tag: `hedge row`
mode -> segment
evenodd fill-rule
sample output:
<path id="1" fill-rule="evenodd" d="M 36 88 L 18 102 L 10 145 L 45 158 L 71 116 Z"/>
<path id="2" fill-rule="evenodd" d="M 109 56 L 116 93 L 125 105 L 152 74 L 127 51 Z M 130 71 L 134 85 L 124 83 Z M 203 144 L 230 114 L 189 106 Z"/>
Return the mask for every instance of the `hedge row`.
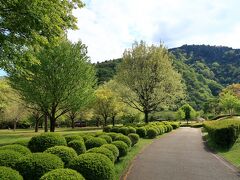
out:
<path id="1" fill-rule="evenodd" d="M 220 147 L 225 148 L 229 148 L 232 146 L 239 136 L 240 132 L 240 121 L 238 120 L 219 120 L 215 121 L 210 121 L 204 122 L 203 126 L 204 128 L 208 133 L 209 138 L 217 145 Z"/>

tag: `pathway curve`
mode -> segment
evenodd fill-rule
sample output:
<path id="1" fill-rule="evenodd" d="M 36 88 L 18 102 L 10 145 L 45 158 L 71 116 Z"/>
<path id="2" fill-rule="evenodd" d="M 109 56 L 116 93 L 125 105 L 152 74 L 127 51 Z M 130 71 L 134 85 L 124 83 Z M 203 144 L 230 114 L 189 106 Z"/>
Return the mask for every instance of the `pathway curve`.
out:
<path id="1" fill-rule="evenodd" d="M 124 179 L 129 180 L 240 180 L 240 174 L 238 174 L 237 170 L 219 157 L 208 151 L 202 139 L 200 129 L 190 128 L 180 128 L 175 131 L 165 135 L 159 139 L 156 140 L 141 153 L 137 156 Z"/>

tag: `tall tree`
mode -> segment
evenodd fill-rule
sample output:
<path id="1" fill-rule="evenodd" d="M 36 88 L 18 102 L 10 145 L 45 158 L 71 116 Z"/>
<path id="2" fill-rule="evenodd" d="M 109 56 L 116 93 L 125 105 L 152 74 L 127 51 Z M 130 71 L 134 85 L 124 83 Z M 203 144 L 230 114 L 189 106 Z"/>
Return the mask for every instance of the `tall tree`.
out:
<path id="1" fill-rule="evenodd" d="M 19 62 L 23 53 L 31 47 L 35 47 L 39 45 L 46 44 L 49 42 L 54 41 L 65 34 L 67 29 L 77 29 L 76 23 L 77 21 L 76 17 L 73 16 L 72 11 L 77 8 L 82 8 L 84 5 L 81 0 L 14 0 L 2 0 L 0 3 L 0 62 L 1 68 L 8 69 L 12 67 L 12 62 L 17 63 L 18 67 L 25 62 L 23 58 L 23 62 Z"/>
<path id="2" fill-rule="evenodd" d="M 66 40 L 62 40 L 59 45 L 54 44 L 41 50 L 41 51 L 35 54 L 40 63 L 36 64 L 28 63 L 23 67 L 28 71 L 24 72 L 16 70 L 8 74 L 12 87 L 19 91 L 25 101 L 32 105 L 32 107 L 36 106 L 46 115 L 47 115 L 50 121 L 50 130 L 52 133 L 55 129 L 55 123 L 57 118 L 83 104 L 93 95 L 93 88 L 95 84 L 95 71 L 88 58 L 86 46 L 80 42 L 74 44 Z"/>
<path id="3" fill-rule="evenodd" d="M 145 42 L 141 41 L 140 43 L 136 42 L 133 45 L 132 49 L 125 50 L 123 56 L 123 60 L 119 67 L 116 80 L 125 87 L 126 91 L 123 97 L 124 102 L 132 107 L 137 109 L 145 114 L 145 122 L 148 123 L 148 117 L 149 113 L 156 110 L 160 107 L 167 107 L 171 105 L 178 100 L 184 96 L 183 90 L 183 86 L 181 82 L 181 78 L 180 74 L 175 71 L 172 65 L 172 61 L 171 56 L 166 48 L 162 44 L 159 46 L 147 46 Z"/>

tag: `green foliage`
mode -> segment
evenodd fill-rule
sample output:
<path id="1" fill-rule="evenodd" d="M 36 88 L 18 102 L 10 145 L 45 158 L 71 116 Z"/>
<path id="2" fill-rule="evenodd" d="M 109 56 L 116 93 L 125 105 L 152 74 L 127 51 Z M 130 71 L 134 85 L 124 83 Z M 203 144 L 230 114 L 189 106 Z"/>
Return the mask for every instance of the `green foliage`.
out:
<path id="1" fill-rule="evenodd" d="M 53 146 L 55 147 L 48 148 L 48 149 L 44 151 L 44 153 L 48 153 L 53 154 L 61 158 L 61 159 L 65 164 L 66 165 L 74 158 L 78 155 L 77 154 L 76 151 L 72 148 L 64 146 Z"/>
<path id="2" fill-rule="evenodd" d="M 184 112 L 184 119 L 188 121 L 192 119 L 196 116 L 196 111 L 188 104 L 183 105 L 180 109 Z"/>
<path id="3" fill-rule="evenodd" d="M 140 137 L 139 136 L 139 135 L 135 133 L 132 133 L 128 134 L 128 136 L 130 139 L 132 143 L 132 147 L 133 146 L 138 142 Z"/>
<path id="4" fill-rule="evenodd" d="M 117 136 L 118 136 L 118 133 L 110 132 L 112 133 L 107 133 L 107 135 L 111 137 L 113 141 L 114 141 Z"/>
<path id="5" fill-rule="evenodd" d="M 151 128 L 147 129 L 147 137 L 151 139 L 155 138 L 158 134 L 157 130 L 154 128 Z"/>
<path id="6" fill-rule="evenodd" d="M 8 145 L 2 146 L 1 145 L 0 150 L 8 150 L 15 151 L 23 155 L 27 155 L 31 153 L 31 152 L 27 147 L 17 144 L 10 144 L 12 145 Z"/>
<path id="7" fill-rule="evenodd" d="M 119 155 L 118 159 L 121 157 L 126 156 L 128 152 L 128 146 L 125 142 L 121 141 L 115 141 L 111 143 L 117 147 L 119 151 Z"/>
<path id="8" fill-rule="evenodd" d="M 12 150 L 7 149 L 5 150 L 0 150 L 0 164 L 1 166 L 5 166 L 13 168 L 15 168 L 16 163 L 19 161 L 20 158 L 21 160 L 22 154 Z"/>
<path id="9" fill-rule="evenodd" d="M 180 122 L 170 122 L 170 126 L 171 125 L 173 129 L 176 129 L 180 127 Z"/>
<path id="10" fill-rule="evenodd" d="M 112 162 L 104 155 L 97 153 L 88 153 L 80 155 L 71 161 L 69 165 L 70 168 L 76 170 L 83 175 L 86 179 L 91 180 L 114 180 L 115 178 L 114 166 Z"/>
<path id="11" fill-rule="evenodd" d="M 14 144 L 18 144 L 23 146 L 28 147 L 28 144 L 30 140 L 28 139 L 20 139 L 22 140 L 18 140 L 14 142 Z"/>
<path id="12" fill-rule="evenodd" d="M 0 166 L 0 179 L 3 180 L 23 180 L 23 177 L 20 175 L 18 171 L 14 170 L 11 168 L 3 166 Z"/>
<path id="13" fill-rule="evenodd" d="M 131 133 L 136 133 L 136 129 L 133 127 L 128 127 L 128 132 Z"/>
<path id="14" fill-rule="evenodd" d="M 111 128 L 113 129 L 109 130 L 112 132 L 118 133 L 119 131 L 119 127 L 115 127 L 117 126 Z"/>
<path id="15" fill-rule="evenodd" d="M 43 175 L 47 172 L 52 170 L 54 169 L 63 168 L 64 166 L 64 164 L 61 159 L 57 156 L 52 154 L 46 153 L 33 153 L 33 154 L 23 157 L 16 163 L 16 168 L 24 178 L 26 180 L 37 180 Z"/>
<path id="16" fill-rule="evenodd" d="M 70 147 L 74 149 L 77 153 L 79 155 L 86 152 L 86 148 L 85 143 L 81 140 L 73 140 L 68 143 L 68 147 Z"/>
<path id="17" fill-rule="evenodd" d="M 108 149 L 101 146 L 102 147 L 97 147 L 89 149 L 86 153 L 98 153 L 102 154 L 106 156 L 114 163 L 115 159 L 115 158 L 111 150 Z"/>
<path id="18" fill-rule="evenodd" d="M 102 138 L 106 140 L 108 142 L 106 143 L 111 143 L 112 141 L 112 140 L 111 136 L 107 135 L 108 134 L 104 134 L 97 137 Z"/>
<path id="19" fill-rule="evenodd" d="M 84 141 L 83 137 L 82 137 L 78 135 L 67 135 L 69 136 L 65 136 L 65 137 L 67 144 L 71 141 L 75 140 Z"/>
<path id="20" fill-rule="evenodd" d="M 104 127 L 103 128 L 103 132 L 110 132 L 111 131 L 111 127 L 110 126 L 106 126 Z"/>
<path id="21" fill-rule="evenodd" d="M 42 152 L 51 147 L 56 146 L 65 146 L 67 145 L 66 141 L 64 137 L 58 134 L 54 133 L 42 133 L 42 134 L 32 137 L 28 144 L 29 149 L 33 152 Z"/>
<path id="22" fill-rule="evenodd" d="M 53 170 L 49 172 L 48 172 L 41 177 L 40 180 L 85 180 L 85 179 L 81 174 L 74 170 L 70 169 L 56 169 L 54 170 Z"/>
<path id="23" fill-rule="evenodd" d="M 94 137 L 93 136 L 86 134 L 82 134 L 79 136 L 83 137 L 84 141 L 85 142 L 90 139 Z"/>
<path id="24" fill-rule="evenodd" d="M 124 135 L 120 135 L 122 134 L 118 135 L 115 139 L 115 141 L 122 141 L 124 142 L 128 145 L 129 149 L 132 145 L 132 143 L 129 137 Z"/>
<path id="25" fill-rule="evenodd" d="M 104 144 L 107 144 L 107 141 L 105 139 L 97 137 L 93 137 L 95 138 L 90 138 L 92 139 L 87 140 L 85 144 L 87 149 L 90 149 L 95 147 L 99 147 Z"/>
<path id="26" fill-rule="evenodd" d="M 147 133 L 145 128 L 144 127 L 140 127 L 136 129 L 136 133 L 142 138 L 146 137 Z"/>
<path id="27" fill-rule="evenodd" d="M 128 127 L 123 127 L 119 128 L 118 132 L 123 134 L 124 135 L 128 135 L 129 131 Z"/>
<path id="28" fill-rule="evenodd" d="M 207 131 L 210 138 L 219 146 L 223 148 L 229 148 L 232 146 L 239 136 L 240 132 L 240 121 L 238 120 L 217 120 L 219 121 L 214 121 L 204 122 L 203 126 L 206 130 Z"/>
<path id="29" fill-rule="evenodd" d="M 233 115 L 234 111 L 239 107 L 240 102 L 238 98 L 236 96 L 229 92 L 225 93 L 221 93 L 220 95 L 219 102 L 220 100 L 220 105 L 223 109 L 229 113 L 229 115 Z"/>
<path id="30" fill-rule="evenodd" d="M 116 160 L 119 155 L 119 150 L 118 149 L 115 145 L 111 144 L 105 144 L 101 146 L 101 147 L 109 149 L 113 154 L 114 156 L 114 161 L 116 161 Z"/>

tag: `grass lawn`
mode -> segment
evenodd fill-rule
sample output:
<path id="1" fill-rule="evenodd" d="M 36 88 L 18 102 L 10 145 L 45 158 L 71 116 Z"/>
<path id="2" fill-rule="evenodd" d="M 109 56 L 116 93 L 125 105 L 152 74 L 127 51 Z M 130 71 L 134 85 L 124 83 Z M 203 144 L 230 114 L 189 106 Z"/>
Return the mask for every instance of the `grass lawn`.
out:
<path id="1" fill-rule="evenodd" d="M 0 130 L 0 147 L 1 145 L 10 144 L 16 142 L 16 141 L 29 139 L 34 136 L 44 132 L 44 130 L 43 129 L 39 129 L 39 132 L 34 132 L 34 129 L 17 129 L 16 131 L 10 130 Z M 83 128 L 77 128 L 73 129 L 69 128 L 56 128 L 56 131 L 54 132 L 64 135 L 83 132 L 94 132 L 101 131 L 101 128 L 89 127 L 85 127 Z"/>

